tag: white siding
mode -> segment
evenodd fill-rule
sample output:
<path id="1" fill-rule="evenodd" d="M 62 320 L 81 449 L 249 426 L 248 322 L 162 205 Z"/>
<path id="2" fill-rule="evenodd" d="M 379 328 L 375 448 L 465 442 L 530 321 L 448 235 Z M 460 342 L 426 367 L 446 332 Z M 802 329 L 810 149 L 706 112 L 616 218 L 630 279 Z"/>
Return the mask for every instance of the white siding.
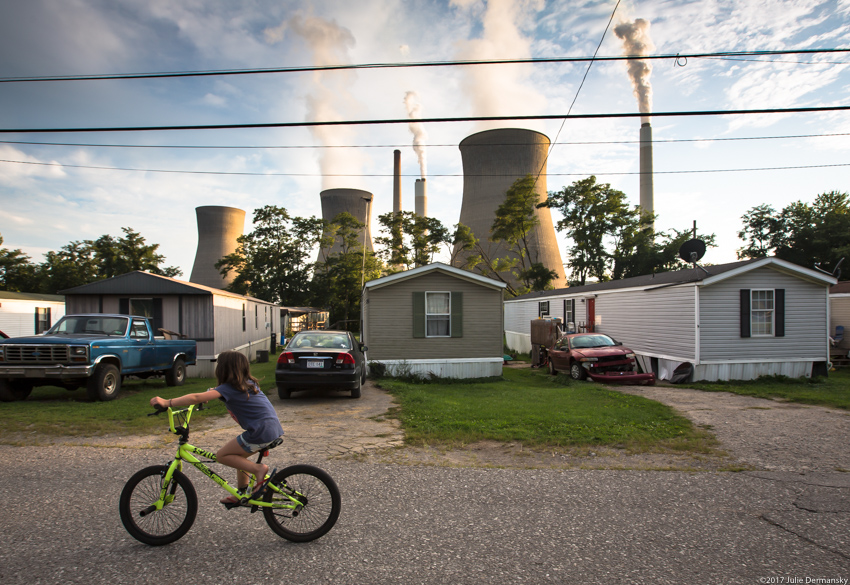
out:
<path id="1" fill-rule="evenodd" d="M 674 287 L 621 291 L 604 294 L 600 293 L 596 300 L 595 312 L 598 324 L 594 330 L 606 334 L 623 343 L 637 353 L 649 356 L 684 361 L 694 361 L 696 353 L 695 316 L 695 294 L 693 286 Z M 584 304 L 577 302 L 576 312 L 580 314 L 584 311 Z"/>
<path id="2" fill-rule="evenodd" d="M 29 300 L 7 299 L 3 298 L 0 302 L 0 331 L 11 337 L 30 336 L 35 334 L 35 308 L 50 308 L 50 323 L 52 327 L 65 313 L 65 303 L 61 302 L 41 300 Z"/>
<path id="3" fill-rule="evenodd" d="M 700 312 L 701 350 L 700 363 L 723 362 L 739 362 L 826 361 L 828 356 L 827 339 L 827 287 L 763 267 L 700 289 Z M 740 333 L 740 289 L 774 289 L 785 289 L 785 337 L 757 337 L 741 338 Z"/>
<path id="4" fill-rule="evenodd" d="M 248 356 L 251 361 L 255 360 L 257 350 L 269 350 L 271 343 L 271 327 L 265 327 L 263 308 L 268 305 L 247 299 L 218 295 L 213 296 L 213 309 L 215 328 L 215 344 L 214 351 L 216 355 L 226 350 L 237 350 Z M 244 331 L 243 328 L 243 306 L 244 308 Z"/>

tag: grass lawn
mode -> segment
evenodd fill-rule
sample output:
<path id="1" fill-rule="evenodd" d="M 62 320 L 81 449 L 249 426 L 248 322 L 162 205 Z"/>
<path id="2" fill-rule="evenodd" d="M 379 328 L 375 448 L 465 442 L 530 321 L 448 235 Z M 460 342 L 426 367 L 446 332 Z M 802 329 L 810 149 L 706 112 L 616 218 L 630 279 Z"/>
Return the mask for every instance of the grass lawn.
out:
<path id="1" fill-rule="evenodd" d="M 837 369 L 829 373 L 829 377 L 806 380 L 792 379 L 781 377 L 763 377 L 757 380 L 728 382 L 704 382 L 688 383 L 686 387 L 712 392 L 726 392 L 769 399 L 779 399 L 791 402 L 826 406 L 843 409 L 850 409 L 850 369 Z"/>
<path id="2" fill-rule="evenodd" d="M 160 396 L 167 399 L 190 393 L 201 392 L 217 384 L 213 378 L 189 378 L 184 385 L 177 387 L 167 387 L 163 378 L 153 378 L 146 380 L 129 378 L 123 381 L 121 393 L 117 399 L 105 402 L 87 402 L 85 388 L 71 392 L 59 387 L 36 387 L 27 400 L 0 404 L 0 443 L 20 442 L 22 434 L 36 433 L 48 436 L 68 435 L 75 436 L 97 436 L 110 434 L 125 435 L 141 435 L 167 432 L 167 417 L 146 416 L 153 411 L 149 403 L 151 397 Z M 276 356 L 271 356 L 268 363 L 252 364 L 251 369 L 253 375 L 260 380 L 262 390 L 268 394 L 275 391 L 274 372 Z M 204 420 L 227 412 L 222 401 L 211 401 L 211 408 L 193 420 L 193 428 L 203 428 Z"/>
<path id="3" fill-rule="evenodd" d="M 716 444 L 711 436 L 665 405 L 637 396 L 619 393 L 592 382 L 576 382 L 563 375 L 552 377 L 543 370 L 505 368 L 503 378 L 477 382 L 415 383 L 393 379 L 382 379 L 377 382 L 398 400 L 400 406 L 395 414 L 403 425 L 408 441 L 413 444 L 442 444 L 455 445 L 485 440 L 522 443 L 531 447 L 561 447 L 591 445 L 622 447 L 636 452 L 668 449 L 686 451 L 707 452 Z"/>

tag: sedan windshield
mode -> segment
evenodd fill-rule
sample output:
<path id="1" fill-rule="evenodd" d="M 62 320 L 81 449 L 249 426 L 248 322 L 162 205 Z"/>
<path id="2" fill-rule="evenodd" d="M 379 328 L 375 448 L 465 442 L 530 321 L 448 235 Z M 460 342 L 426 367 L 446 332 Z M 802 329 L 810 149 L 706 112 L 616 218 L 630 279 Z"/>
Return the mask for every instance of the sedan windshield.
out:
<path id="1" fill-rule="evenodd" d="M 50 329 L 46 334 L 86 334 L 109 335 L 124 335 L 127 329 L 129 320 L 127 318 L 107 316 L 72 316 L 70 317 L 65 317 Z"/>
<path id="2" fill-rule="evenodd" d="M 287 349 L 309 349 L 314 348 L 351 349 L 351 344 L 346 334 L 334 334 L 322 332 L 298 332 L 287 345 Z"/>
<path id="3" fill-rule="evenodd" d="M 615 342 L 609 337 L 605 335 L 598 334 L 594 335 L 584 335 L 571 338 L 571 346 L 574 348 L 590 348 L 614 346 Z"/>

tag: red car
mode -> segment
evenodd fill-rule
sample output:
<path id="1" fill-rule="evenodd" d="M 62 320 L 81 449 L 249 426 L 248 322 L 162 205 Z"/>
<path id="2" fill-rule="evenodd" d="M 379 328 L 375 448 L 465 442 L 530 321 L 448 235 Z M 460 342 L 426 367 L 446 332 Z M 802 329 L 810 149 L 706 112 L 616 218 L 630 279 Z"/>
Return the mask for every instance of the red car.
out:
<path id="1" fill-rule="evenodd" d="M 628 383 L 654 382 L 654 374 L 641 374 L 637 372 L 635 356 L 633 351 L 606 335 L 598 333 L 579 333 L 567 335 L 559 339 L 548 352 L 549 370 L 553 375 L 560 371 L 569 372 L 571 377 L 576 380 L 585 380 L 588 376 L 597 381 Z"/>

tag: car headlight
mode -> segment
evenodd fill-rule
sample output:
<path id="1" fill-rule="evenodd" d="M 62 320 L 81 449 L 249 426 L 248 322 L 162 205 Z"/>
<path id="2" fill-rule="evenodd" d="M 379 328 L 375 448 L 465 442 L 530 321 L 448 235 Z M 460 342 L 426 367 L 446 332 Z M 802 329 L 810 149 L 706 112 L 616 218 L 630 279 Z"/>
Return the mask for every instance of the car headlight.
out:
<path id="1" fill-rule="evenodd" d="M 86 354 L 86 347 L 82 346 L 78 346 L 74 347 L 71 347 L 71 355 L 76 356 L 85 356 Z"/>
<path id="2" fill-rule="evenodd" d="M 633 353 L 628 353 L 624 355 L 626 356 L 624 357 L 628 358 L 632 358 L 631 359 L 635 358 L 635 354 Z"/>

